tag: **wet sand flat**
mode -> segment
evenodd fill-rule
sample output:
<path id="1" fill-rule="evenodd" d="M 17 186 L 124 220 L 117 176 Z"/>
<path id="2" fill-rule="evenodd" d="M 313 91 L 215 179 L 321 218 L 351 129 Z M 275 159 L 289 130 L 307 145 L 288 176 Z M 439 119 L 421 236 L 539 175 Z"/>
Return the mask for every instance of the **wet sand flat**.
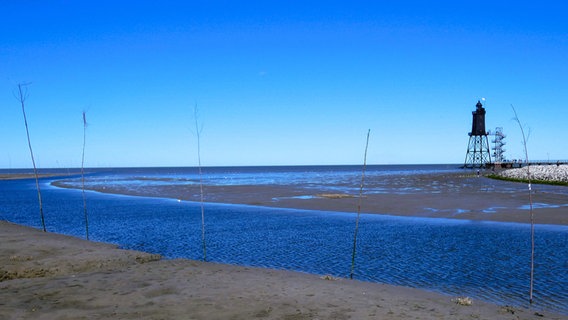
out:
<path id="1" fill-rule="evenodd" d="M 420 191 L 374 193 L 364 189 L 360 212 L 367 213 L 422 217 L 530 223 L 530 217 L 527 184 L 500 181 L 473 174 L 453 174 L 430 174 L 413 176 L 401 187 L 420 186 Z M 356 213 L 359 202 L 357 192 L 335 194 L 330 192 L 327 186 L 313 186 L 309 188 L 299 185 L 228 185 L 222 186 L 205 184 L 204 189 L 205 202 L 237 204 L 300 209 L 349 212 Z M 547 187 L 533 187 L 532 201 L 535 205 L 533 210 L 536 224 L 549 224 L 568 225 L 568 193 L 547 192 Z M 133 188 L 110 184 L 105 186 L 98 186 L 91 189 L 99 192 L 145 196 L 152 196 L 193 201 L 200 201 L 199 187 L 181 184 L 152 185 Z M 65 187 L 65 183 L 55 182 L 55 185 Z M 538 203 L 546 203 L 546 206 L 539 206 Z M 560 185 L 555 188 L 568 188 Z M 336 185 L 336 187 L 345 187 L 345 185 Z"/>

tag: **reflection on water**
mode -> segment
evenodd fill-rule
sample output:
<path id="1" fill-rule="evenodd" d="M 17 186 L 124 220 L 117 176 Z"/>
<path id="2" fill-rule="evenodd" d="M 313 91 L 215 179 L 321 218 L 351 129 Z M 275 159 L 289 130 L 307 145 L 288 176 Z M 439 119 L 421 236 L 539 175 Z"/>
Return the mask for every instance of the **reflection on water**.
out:
<path id="1" fill-rule="evenodd" d="M 422 288 L 452 295 L 466 295 L 496 303 L 520 306 L 527 306 L 528 279 L 530 258 L 530 228 L 525 224 L 480 222 L 441 219 L 405 218 L 374 215 L 361 215 L 355 273 L 357 279 Z M 206 206 L 206 234 L 208 259 L 216 262 L 284 269 L 346 277 L 350 271 L 351 253 L 355 218 L 354 214 L 228 205 L 210 205 Z M 117 243 L 126 248 L 158 253 L 168 258 L 201 259 L 201 216 L 198 204 L 165 199 L 119 196 L 89 193 L 87 198 L 90 217 L 90 236 L 92 240 Z M 537 225 L 536 230 L 536 266 L 535 307 L 568 314 L 568 227 Z M 48 230 L 84 237 L 82 199 L 79 191 L 53 188 L 44 180 L 44 211 Z M 39 219 L 33 180 L 17 181 L 0 181 L 0 219 L 38 227 Z M 141 175 L 137 172 L 129 179 L 95 175 L 89 180 L 103 184 L 105 179 L 125 183 L 194 183 L 192 176 Z M 342 177 L 338 174 L 316 172 L 324 180 L 334 176 L 335 181 L 345 181 L 361 177 Z M 460 186 L 437 183 L 428 188 L 441 190 Z M 241 178 L 235 173 L 231 181 L 250 181 L 251 177 Z M 279 173 L 265 180 L 278 179 Z M 421 179 L 408 175 L 405 180 Z M 223 180 L 226 173 L 213 179 Z M 457 207 L 455 214 L 463 213 Z"/>

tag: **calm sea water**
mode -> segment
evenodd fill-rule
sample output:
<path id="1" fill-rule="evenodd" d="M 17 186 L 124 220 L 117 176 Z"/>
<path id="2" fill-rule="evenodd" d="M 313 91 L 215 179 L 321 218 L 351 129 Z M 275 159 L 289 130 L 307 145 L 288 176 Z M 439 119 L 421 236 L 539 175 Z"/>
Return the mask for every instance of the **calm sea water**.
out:
<path id="1" fill-rule="evenodd" d="M 415 287 L 455 295 L 467 295 L 475 298 L 507 305 L 526 306 L 529 287 L 530 227 L 526 224 L 419 218 L 410 218 L 363 214 L 360 223 L 355 272 L 355 279 Z M 282 209 L 236 205 L 207 204 L 205 210 L 208 261 L 291 270 L 344 277 L 349 275 L 356 215 L 348 213 Z M 122 196 L 87 192 L 87 200 L 90 222 L 90 236 L 92 240 L 116 243 L 122 247 L 161 254 L 168 258 L 202 259 L 200 204 L 159 198 Z M 536 260 L 534 300 L 537 308 L 568 314 L 568 226 L 536 225 Z M 333 189 L 348 190 L 360 177 L 360 167 L 275 167 L 207 168 L 205 178 L 209 184 L 228 185 L 296 184 L 309 187 L 329 185 Z M 50 185 L 52 179 L 41 179 L 45 218 L 48 231 L 84 237 L 83 206 L 80 190 L 55 188 Z M 144 169 L 119 169 L 94 171 L 88 178 L 88 184 L 122 184 L 133 188 L 141 184 L 197 184 L 197 171 L 192 168 L 150 168 Z M 0 219 L 40 228 L 40 220 L 34 181 L 30 180 L 0 181 Z M 391 184 L 382 185 L 379 181 L 371 188 L 371 192 L 416 192 L 437 187 L 412 185 L 414 175 L 455 171 L 457 166 L 373 166 L 368 169 L 368 175 L 390 177 Z"/>

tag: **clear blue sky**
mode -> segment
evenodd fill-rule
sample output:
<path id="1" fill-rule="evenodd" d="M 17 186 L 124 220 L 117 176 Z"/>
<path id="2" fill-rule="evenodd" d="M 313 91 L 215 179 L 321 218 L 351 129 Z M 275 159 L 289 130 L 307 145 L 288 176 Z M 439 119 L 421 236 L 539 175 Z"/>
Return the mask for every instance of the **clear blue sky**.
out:
<path id="1" fill-rule="evenodd" d="M 522 139 L 511 109 L 512 103 L 530 134 L 528 146 L 531 159 L 568 159 L 568 5 L 561 1 L 194 1 L 60 1 L 5 0 L 0 2 L 0 168 L 31 167 L 22 114 L 14 93 L 18 82 L 31 82 L 26 108 L 33 147 L 39 167 L 80 167 L 83 134 L 82 111 L 87 111 L 86 166 L 197 166 L 197 147 L 193 111 L 196 104 L 200 113 L 202 162 L 204 166 L 251 165 L 362 164 L 367 129 L 372 130 L 367 161 L 374 164 L 427 163 L 464 163 L 472 112 L 478 99 L 486 98 L 487 128 L 504 127 L 507 158 L 522 158 Z"/>

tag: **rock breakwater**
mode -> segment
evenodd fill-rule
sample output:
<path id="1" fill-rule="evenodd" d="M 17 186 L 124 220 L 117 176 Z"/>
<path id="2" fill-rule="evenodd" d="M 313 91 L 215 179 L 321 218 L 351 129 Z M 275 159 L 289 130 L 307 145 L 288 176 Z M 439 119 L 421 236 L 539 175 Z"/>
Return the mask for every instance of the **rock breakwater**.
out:
<path id="1" fill-rule="evenodd" d="M 537 180 L 551 182 L 568 183 L 568 165 L 539 165 L 535 166 L 530 166 L 519 168 L 504 170 L 497 175 L 504 178 L 511 179 L 528 180 L 528 175 L 530 172 L 530 180 Z"/>

